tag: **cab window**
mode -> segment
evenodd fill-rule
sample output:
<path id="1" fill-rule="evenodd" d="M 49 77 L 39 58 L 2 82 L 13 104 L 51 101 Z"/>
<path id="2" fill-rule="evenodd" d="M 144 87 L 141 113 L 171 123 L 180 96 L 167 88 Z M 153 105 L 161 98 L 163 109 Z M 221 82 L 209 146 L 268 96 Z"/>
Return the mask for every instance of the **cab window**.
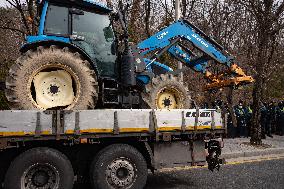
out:
<path id="1" fill-rule="evenodd" d="M 49 34 L 56 35 L 67 35 L 68 33 L 68 8 L 59 6 L 49 5 L 46 17 L 45 24 L 45 28 L 44 32 L 47 36 Z"/>
<path id="2" fill-rule="evenodd" d="M 95 61 L 100 75 L 107 76 L 114 76 L 116 71 L 116 56 L 111 54 L 111 46 L 114 40 L 114 36 L 109 17 L 108 15 L 84 11 L 84 15 L 72 15 L 72 22 L 73 20 L 72 26 L 73 30 L 71 34 L 84 37 L 84 41 L 73 41 L 76 45 L 80 47 Z"/>

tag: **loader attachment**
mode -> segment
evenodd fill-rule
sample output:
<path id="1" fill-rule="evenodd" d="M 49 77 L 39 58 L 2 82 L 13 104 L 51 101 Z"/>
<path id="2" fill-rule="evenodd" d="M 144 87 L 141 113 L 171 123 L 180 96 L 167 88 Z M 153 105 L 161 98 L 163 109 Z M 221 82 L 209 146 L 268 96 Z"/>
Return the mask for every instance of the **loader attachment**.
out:
<path id="1" fill-rule="evenodd" d="M 255 81 L 254 80 L 252 77 L 253 76 L 247 76 L 244 72 L 238 65 L 234 64 L 232 64 L 230 68 L 224 72 L 222 72 L 217 75 L 215 75 L 208 71 L 206 71 L 205 76 L 205 78 L 209 80 L 212 83 L 207 84 L 204 88 L 204 90 L 212 90 L 230 86 L 237 87 L 243 85 L 249 84 Z"/>

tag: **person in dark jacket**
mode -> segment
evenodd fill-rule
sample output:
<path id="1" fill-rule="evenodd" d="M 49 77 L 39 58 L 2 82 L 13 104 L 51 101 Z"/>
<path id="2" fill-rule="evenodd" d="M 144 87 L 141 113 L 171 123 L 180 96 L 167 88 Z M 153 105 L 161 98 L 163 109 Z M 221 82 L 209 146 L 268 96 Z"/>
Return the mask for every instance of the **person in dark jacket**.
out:
<path id="1" fill-rule="evenodd" d="M 267 111 L 266 104 L 264 103 L 262 103 L 262 105 L 260 109 L 261 115 L 260 121 L 262 133 L 262 139 L 265 139 L 266 138 L 265 133 L 266 133 L 265 128 L 267 117 Z"/>
<path id="2" fill-rule="evenodd" d="M 277 117 L 277 106 L 275 102 L 273 100 L 271 103 L 271 133 L 274 134 L 276 133 Z"/>
<path id="3" fill-rule="evenodd" d="M 275 115 L 276 119 L 276 134 L 279 135 L 280 135 L 280 127 L 281 129 L 280 124 L 281 109 L 281 104 L 283 103 L 279 102 L 275 108 L 275 112 L 276 116 Z"/>
<path id="4" fill-rule="evenodd" d="M 246 119 L 245 112 L 243 106 L 243 101 L 239 101 L 239 104 L 234 107 L 234 112 L 236 116 L 237 122 L 237 128 L 239 136 L 243 137 L 247 137 L 247 130 Z"/>
<path id="5" fill-rule="evenodd" d="M 225 112 L 227 115 L 227 137 L 230 138 L 235 138 L 236 136 L 236 129 L 233 124 L 232 117 L 231 113 L 229 109 L 229 106 L 226 104 L 224 108 L 225 108 Z"/>
<path id="6" fill-rule="evenodd" d="M 245 117 L 247 126 L 247 130 L 248 136 L 251 136 L 251 127 L 252 123 L 251 125 L 252 114 L 252 110 L 250 105 L 248 105 L 244 107 Z"/>
<path id="7" fill-rule="evenodd" d="M 280 136 L 283 136 L 284 134 L 284 100 L 281 104 L 280 102 L 279 110 L 280 109 L 279 117 L 278 118 L 279 129 L 280 133 L 279 131 Z"/>
<path id="8" fill-rule="evenodd" d="M 272 133 L 272 122 L 274 114 L 274 111 L 273 102 L 270 102 L 267 108 L 266 122 L 265 127 L 266 135 L 272 138 L 273 138 Z"/>
<path id="9" fill-rule="evenodd" d="M 209 109 L 209 104 L 206 102 L 205 102 L 202 107 L 202 109 Z"/>

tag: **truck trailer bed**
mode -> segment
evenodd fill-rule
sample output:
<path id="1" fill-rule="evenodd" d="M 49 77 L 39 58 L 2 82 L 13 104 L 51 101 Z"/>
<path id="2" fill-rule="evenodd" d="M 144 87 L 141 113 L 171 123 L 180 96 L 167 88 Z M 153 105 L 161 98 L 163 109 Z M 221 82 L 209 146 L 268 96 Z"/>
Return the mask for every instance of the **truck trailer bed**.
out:
<path id="1" fill-rule="evenodd" d="M 93 110 L 71 111 L 46 111 L 26 110 L 0 111 L 0 138 L 7 137 L 12 137 L 27 136 L 40 137 L 52 135 L 56 135 L 59 137 L 65 135 L 80 135 L 93 134 L 97 135 L 104 134 L 116 135 L 126 133 L 136 133 L 150 135 L 154 133 L 163 132 L 199 132 L 225 130 L 221 113 L 214 110 L 206 109 L 195 110 L 197 109 L 171 110 L 131 109 L 109 109 L 107 110 Z"/>

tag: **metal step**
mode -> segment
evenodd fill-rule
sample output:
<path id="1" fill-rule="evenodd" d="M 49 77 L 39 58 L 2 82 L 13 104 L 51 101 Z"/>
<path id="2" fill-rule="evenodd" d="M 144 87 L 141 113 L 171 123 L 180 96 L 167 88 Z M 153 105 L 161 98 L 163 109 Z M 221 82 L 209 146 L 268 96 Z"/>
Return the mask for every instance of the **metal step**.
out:
<path id="1" fill-rule="evenodd" d="M 104 88 L 104 91 L 118 91 L 118 89 L 116 88 Z"/>
<path id="2" fill-rule="evenodd" d="M 119 105 L 119 102 L 104 102 L 105 105 Z"/>
<path id="3" fill-rule="evenodd" d="M 108 104 L 108 105 L 112 104 L 115 105 L 119 105 L 119 96 L 116 94 L 112 94 L 108 93 L 110 94 L 104 94 L 103 101 L 104 104 Z"/>
<path id="4" fill-rule="evenodd" d="M 103 90 L 103 97 L 102 99 L 104 104 L 108 104 L 108 105 L 112 104 L 114 105 L 118 105 L 119 103 L 118 88 L 103 88 L 104 92 Z"/>
<path id="5" fill-rule="evenodd" d="M 119 86 L 115 80 L 109 78 L 105 78 L 103 81 L 102 86 L 103 93 L 103 97 L 102 99 L 104 104 L 107 105 L 119 105 L 119 95 L 118 97 Z"/>

